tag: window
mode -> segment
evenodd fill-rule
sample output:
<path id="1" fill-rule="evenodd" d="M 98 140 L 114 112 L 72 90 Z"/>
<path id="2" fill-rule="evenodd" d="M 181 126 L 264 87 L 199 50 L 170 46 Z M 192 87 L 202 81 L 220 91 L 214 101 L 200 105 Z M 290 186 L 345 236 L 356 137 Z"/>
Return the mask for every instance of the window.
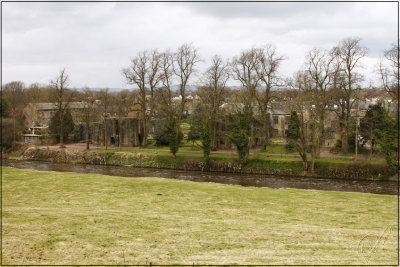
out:
<path id="1" fill-rule="evenodd" d="M 278 120 L 278 116 L 273 116 L 273 118 L 274 124 L 278 124 L 279 118 Z"/>

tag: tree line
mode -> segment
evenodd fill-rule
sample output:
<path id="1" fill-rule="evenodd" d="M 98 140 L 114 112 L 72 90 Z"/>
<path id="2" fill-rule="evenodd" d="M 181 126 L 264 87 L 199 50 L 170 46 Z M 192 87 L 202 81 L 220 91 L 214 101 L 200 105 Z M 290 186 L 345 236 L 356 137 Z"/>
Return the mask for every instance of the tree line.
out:
<path id="1" fill-rule="evenodd" d="M 271 110 L 271 102 L 282 96 L 272 89 L 276 86 L 291 86 L 298 89 L 286 106 L 291 114 L 287 138 L 303 159 L 305 169 L 312 171 L 326 135 L 325 129 L 327 112 L 334 112 L 339 122 L 338 128 L 341 136 L 341 151 L 349 152 L 353 129 L 359 125 L 357 114 L 353 112 L 361 96 L 363 78 L 359 71 L 362 66 L 362 59 L 368 55 L 368 49 L 361 44 L 361 38 L 345 38 L 330 49 L 314 48 L 307 53 L 303 68 L 289 78 L 285 78 L 280 75 L 279 68 L 286 57 L 272 44 L 243 50 L 239 55 L 227 60 L 218 55 L 213 56 L 205 73 L 199 73 L 198 68 L 201 60 L 198 49 L 191 44 L 184 44 L 175 51 L 148 50 L 137 53 L 131 60 L 128 66 L 122 69 L 121 73 L 126 82 L 138 89 L 115 93 L 111 93 L 106 89 L 96 92 L 87 89 L 81 92 L 69 88 L 69 78 L 64 69 L 44 88 L 34 84 L 27 88 L 20 82 L 13 82 L 3 86 L 2 111 L 3 122 L 10 124 L 12 131 L 12 143 L 15 145 L 17 135 L 23 127 L 23 108 L 30 102 L 52 102 L 56 104 L 59 125 L 57 129 L 61 148 L 64 142 L 64 118 L 72 101 L 81 101 L 85 103 L 82 114 L 82 120 L 89 130 L 91 122 L 102 119 L 104 126 L 104 144 L 107 148 L 107 117 L 113 116 L 121 118 L 127 116 L 134 101 L 138 105 L 142 134 L 141 146 L 147 146 L 150 129 L 150 122 L 155 119 L 164 121 L 158 132 L 162 132 L 175 158 L 183 137 L 181 126 L 183 120 L 190 120 L 191 130 L 200 141 L 207 163 L 211 151 L 218 148 L 218 138 L 221 134 L 217 124 L 225 123 L 228 130 L 223 133 L 236 146 L 242 165 L 248 162 L 255 120 L 261 124 L 262 137 L 259 141 L 264 149 L 270 142 L 270 130 L 268 114 Z M 391 106 L 398 108 L 398 98 L 399 66 L 397 45 L 393 45 L 384 54 L 377 68 L 377 74 L 381 82 L 381 86 L 392 100 Z M 386 124 L 398 124 L 391 113 L 390 107 L 385 106 Z M 235 81 L 241 85 L 241 90 L 228 90 L 227 81 Z M 199 78 L 198 88 L 192 92 L 190 85 L 195 75 Z M 187 114 L 188 106 L 192 101 L 194 96 L 196 99 L 192 114 Z M 371 148 L 379 141 L 371 139 Z M 89 137 L 87 136 L 87 148 L 89 148 Z M 311 158 L 311 164 L 307 160 L 308 154 Z"/>

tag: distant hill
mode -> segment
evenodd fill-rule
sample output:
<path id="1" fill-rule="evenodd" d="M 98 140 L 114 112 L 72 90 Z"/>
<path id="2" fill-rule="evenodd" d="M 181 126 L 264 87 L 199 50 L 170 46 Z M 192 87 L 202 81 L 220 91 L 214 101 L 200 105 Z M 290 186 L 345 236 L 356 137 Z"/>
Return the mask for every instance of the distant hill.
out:
<path id="1" fill-rule="evenodd" d="M 108 89 L 110 93 L 111 92 L 119 92 L 125 90 L 133 90 L 132 88 L 128 89 L 129 88 L 89 88 L 90 90 L 95 91 L 100 91 L 104 89 Z M 87 88 L 77 88 L 75 89 L 79 91 L 83 91 Z"/>
<path id="2" fill-rule="evenodd" d="M 296 88 L 289 86 L 274 86 L 270 89 L 273 91 L 278 91 L 293 90 L 297 90 Z M 108 88 L 110 92 L 118 92 L 126 90 L 133 91 L 131 90 L 135 90 L 135 88 Z M 190 91 L 194 91 L 201 86 L 197 85 L 187 85 L 187 90 Z M 228 89 L 234 90 L 238 90 L 242 88 L 241 86 L 227 86 Z M 171 89 L 175 92 L 178 92 L 179 88 L 179 85 L 173 85 Z M 88 88 L 91 90 L 95 91 L 99 91 L 107 88 Z M 83 91 L 86 89 L 84 88 L 77 88 L 78 91 Z M 261 88 L 258 89 L 262 89 L 262 86 Z"/>

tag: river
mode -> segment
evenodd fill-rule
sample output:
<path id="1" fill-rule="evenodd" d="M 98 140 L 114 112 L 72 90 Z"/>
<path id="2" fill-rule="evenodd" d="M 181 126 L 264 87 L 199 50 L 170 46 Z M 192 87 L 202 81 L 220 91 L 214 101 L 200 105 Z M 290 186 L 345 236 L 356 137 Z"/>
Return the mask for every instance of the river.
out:
<path id="1" fill-rule="evenodd" d="M 116 176 L 131 177 L 158 177 L 199 182 L 210 182 L 235 185 L 260 187 L 279 188 L 288 188 L 307 189 L 337 191 L 359 192 L 368 193 L 398 195 L 398 183 L 393 181 L 378 181 L 360 180 L 319 178 L 288 176 L 263 175 L 245 174 L 237 174 L 214 172 L 184 171 L 178 170 L 143 168 L 130 167 L 76 164 L 54 163 L 38 161 L 30 161 L 2 160 L 3 166 L 8 166 L 23 169 L 32 169 L 42 171 L 74 172 L 77 173 L 92 173 Z"/>

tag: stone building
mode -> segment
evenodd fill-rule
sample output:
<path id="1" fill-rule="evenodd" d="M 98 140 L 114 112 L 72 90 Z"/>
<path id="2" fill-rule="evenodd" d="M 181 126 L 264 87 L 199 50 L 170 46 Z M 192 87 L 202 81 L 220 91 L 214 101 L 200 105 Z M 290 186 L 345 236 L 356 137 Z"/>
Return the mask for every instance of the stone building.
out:
<path id="1" fill-rule="evenodd" d="M 114 117 L 106 119 L 107 127 L 107 144 L 110 145 L 118 146 L 120 141 L 122 146 L 127 146 L 132 147 L 140 145 L 143 139 L 142 119 L 137 118 L 127 117 L 117 118 Z M 93 144 L 100 145 L 104 145 L 104 122 L 96 122 L 91 124 L 90 129 L 89 138 Z M 86 140 L 86 131 L 85 126 L 82 124 L 78 126 L 79 130 L 74 139 L 81 142 Z M 157 126 L 162 121 L 158 120 L 153 120 L 150 123 L 149 135 L 153 135 Z"/>
<path id="2" fill-rule="evenodd" d="M 58 110 L 56 103 L 29 103 L 25 109 L 24 108 L 24 112 L 26 119 L 27 123 L 27 127 L 40 126 L 44 127 L 49 126 L 51 119 Z M 75 124 L 79 124 L 81 121 L 81 114 L 84 107 L 84 102 L 72 102 L 68 104 L 68 108 L 71 113 L 73 120 Z"/>
<path id="3" fill-rule="evenodd" d="M 124 117 L 119 119 L 117 118 L 106 118 L 107 130 L 107 145 L 114 145 L 118 146 L 120 141 L 122 146 L 139 146 L 142 140 L 143 136 L 143 132 L 141 128 L 141 119 L 135 118 Z M 90 138 L 93 144 L 104 145 L 104 122 L 96 122 L 91 125 L 90 134 Z M 120 124 L 121 127 L 119 127 L 119 122 Z M 86 137 L 83 138 L 86 139 Z"/>
<path id="4" fill-rule="evenodd" d="M 286 131 L 288 128 L 288 122 L 290 117 L 290 113 L 285 109 L 285 107 L 284 103 L 280 102 L 272 102 L 271 105 L 271 111 L 269 114 L 269 123 L 271 130 L 270 136 L 272 139 L 276 139 L 277 140 L 272 140 L 273 144 L 274 142 L 285 142 L 284 138 L 286 137 Z"/>
<path id="5" fill-rule="evenodd" d="M 119 118 L 115 117 L 115 114 L 108 114 L 107 123 L 107 144 L 118 146 L 119 142 L 124 146 L 139 146 L 143 138 L 142 119 L 142 112 L 138 103 L 134 100 L 127 117 Z M 286 133 L 290 116 L 290 112 L 288 109 L 288 102 L 282 101 L 271 101 L 267 119 L 267 123 L 269 131 L 269 139 L 272 144 L 286 144 Z M 27 119 L 27 128 L 37 126 L 41 126 L 45 127 L 49 125 L 51 118 L 57 111 L 57 107 L 55 103 L 30 103 L 25 110 L 25 115 Z M 333 104 L 328 110 L 325 116 L 324 133 L 322 147 L 334 147 L 341 138 L 341 124 L 336 113 L 338 107 Z M 217 126 L 218 130 L 217 142 L 218 144 L 217 149 L 229 149 L 234 148 L 227 135 L 227 119 L 229 113 L 233 113 L 241 104 L 228 102 L 222 105 L 222 117 L 218 122 Z M 71 102 L 69 107 L 75 126 L 74 140 L 77 142 L 85 142 L 86 138 L 86 130 L 82 120 L 82 110 L 84 107 L 84 102 Z M 100 117 L 95 122 L 91 124 L 89 135 L 90 140 L 94 144 L 104 145 L 104 123 Z M 252 147 L 256 147 L 260 145 L 260 140 L 264 137 L 263 124 L 260 114 L 255 112 L 255 122 L 252 128 Z M 355 120 L 364 116 L 369 105 L 374 103 L 368 100 L 354 105 L 352 112 L 352 118 Z M 161 120 L 152 120 L 150 128 L 150 137 L 162 122 Z M 187 114 L 190 114 L 197 100 L 196 98 L 190 98 L 192 104 L 188 106 Z M 305 116 L 311 120 L 311 110 L 305 110 Z"/>

